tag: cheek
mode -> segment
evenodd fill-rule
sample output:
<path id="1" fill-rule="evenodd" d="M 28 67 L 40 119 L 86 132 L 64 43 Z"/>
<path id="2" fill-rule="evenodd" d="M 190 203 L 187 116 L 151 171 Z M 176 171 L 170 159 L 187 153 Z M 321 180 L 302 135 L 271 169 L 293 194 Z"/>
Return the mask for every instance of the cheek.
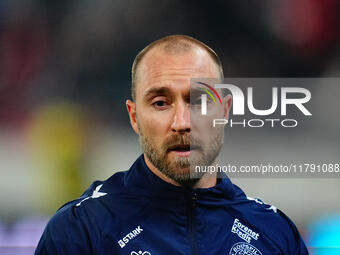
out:
<path id="1" fill-rule="evenodd" d="M 193 115 L 192 113 L 191 119 L 192 135 L 196 137 L 204 138 L 209 136 L 209 134 L 213 132 L 215 128 L 213 127 L 214 119 L 224 119 L 224 111 L 223 107 L 218 106 L 220 107 L 210 107 L 207 112 L 207 115 L 201 115 L 201 112 L 198 113 L 196 110 Z"/>
<path id="2" fill-rule="evenodd" d="M 169 120 L 170 118 L 167 113 L 161 112 L 157 112 L 149 113 L 145 112 L 142 114 L 138 114 L 138 119 L 139 125 L 143 133 L 149 137 L 150 139 L 155 140 L 156 137 L 161 136 L 165 137 L 167 133 L 169 130 Z"/>

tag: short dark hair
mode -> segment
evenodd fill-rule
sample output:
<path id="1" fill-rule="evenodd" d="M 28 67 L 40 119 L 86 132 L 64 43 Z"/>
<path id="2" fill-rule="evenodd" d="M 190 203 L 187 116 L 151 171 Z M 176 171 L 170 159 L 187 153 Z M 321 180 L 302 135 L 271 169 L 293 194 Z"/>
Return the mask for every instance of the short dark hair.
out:
<path id="1" fill-rule="evenodd" d="M 223 76 L 223 68 L 220 59 L 216 53 L 210 47 L 198 40 L 192 37 L 185 35 L 170 35 L 157 40 L 151 43 L 138 53 L 134 60 L 132 67 L 131 95 L 134 101 L 136 97 L 136 90 L 137 70 L 140 63 L 145 55 L 153 48 L 157 46 L 163 46 L 164 51 L 171 53 L 179 53 L 186 52 L 192 49 L 193 46 L 197 46 L 205 50 L 209 54 L 219 70 L 221 79 Z"/>

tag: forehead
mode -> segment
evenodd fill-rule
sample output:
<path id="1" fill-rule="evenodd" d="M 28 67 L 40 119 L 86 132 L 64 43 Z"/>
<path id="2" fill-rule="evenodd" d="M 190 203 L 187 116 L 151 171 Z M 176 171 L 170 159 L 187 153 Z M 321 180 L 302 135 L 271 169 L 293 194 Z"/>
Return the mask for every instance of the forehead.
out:
<path id="1" fill-rule="evenodd" d="M 145 91 L 153 87 L 162 86 L 166 86 L 173 87 L 177 89 L 186 85 L 189 89 L 190 83 L 190 78 L 216 78 L 220 75 L 218 67 L 209 54 L 205 50 L 198 47 L 194 47 L 185 52 L 174 53 L 170 53 L 158 48 L 151 49 L 144 57 L 140 63 L 137 71 L 136 88 L 136 95 L 141 94 Z"/>

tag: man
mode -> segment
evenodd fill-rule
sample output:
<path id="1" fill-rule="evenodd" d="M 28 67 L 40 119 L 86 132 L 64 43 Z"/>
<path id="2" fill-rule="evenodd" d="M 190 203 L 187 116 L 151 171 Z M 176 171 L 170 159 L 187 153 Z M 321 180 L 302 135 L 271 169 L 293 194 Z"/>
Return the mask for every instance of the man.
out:
<path id="1" fill-rule="evenodd" d="M 202 176 L 191 178 L 190 166 L 196 164 L 213 165 L 223 143 L 223 130 L 216 129 L 209 137 L 201 132 L 201 125 L 190 122 L 190 108 L 193 104 L 190 99 L 190 77 L 221 78 L 223 74 L 221 63 L 214 51 L 204 44 L 188 36 L 175 35 L 163 38 L 151 44 L 138 54 L 132 67 L 132 95 L 133 101 L 127 100 L 126 104 L 132 127 L 139 136 L 141 146 L 144 152 L 126 172 L 118 172 L 104 182 L 96 182 L 79 198 L 64 205 L 49 222 L 36 250 L 36 254 L 100 254 L 155 255 L 196 254 L 210 255 L 245 254 L 253 255 L 278 254 L 296 255 L 309 254 L 294 224 L 279 210 L 258 200 L 248 199 L 243 192 L 227 178 L 217 178 L 216 174 L 206 178 Z M 227 96 L 221 99 L 221 105 L 214 110 L 214 115 L 228 118 L 232 97 Z M 196 135 L 191 134 L 194 129 Z"/>

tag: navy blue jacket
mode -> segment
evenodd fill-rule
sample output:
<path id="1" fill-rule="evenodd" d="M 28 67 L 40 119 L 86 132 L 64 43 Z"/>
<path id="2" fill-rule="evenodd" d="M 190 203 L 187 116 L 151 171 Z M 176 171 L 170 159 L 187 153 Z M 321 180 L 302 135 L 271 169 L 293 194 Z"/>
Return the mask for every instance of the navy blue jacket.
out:
<path id="1" fill-rule="evenodd" d="M 149 255 L 239 255 L 243 254 L 256 255 L 303 255 L 308 253 L 304 243 L 292 221 L 279 210 L 273 206 L 267 205 L 257 199 L 247 198 L 242 190 L 235 185 L 227 178 L 219 179 L 217 185 L 211 188 L 203 189 L 187 189 L 175 186 L 165 182 L 151 172 L 146 165 L 142 154 L 128 171 L 116 173 L 104 182 L 96 181 L 91 186 L 80 198 L 66 204 L 55 214 L 46 227 L 35 253 L 37 255 L 68 254 L 73 255 L 80 254 Z"/>

